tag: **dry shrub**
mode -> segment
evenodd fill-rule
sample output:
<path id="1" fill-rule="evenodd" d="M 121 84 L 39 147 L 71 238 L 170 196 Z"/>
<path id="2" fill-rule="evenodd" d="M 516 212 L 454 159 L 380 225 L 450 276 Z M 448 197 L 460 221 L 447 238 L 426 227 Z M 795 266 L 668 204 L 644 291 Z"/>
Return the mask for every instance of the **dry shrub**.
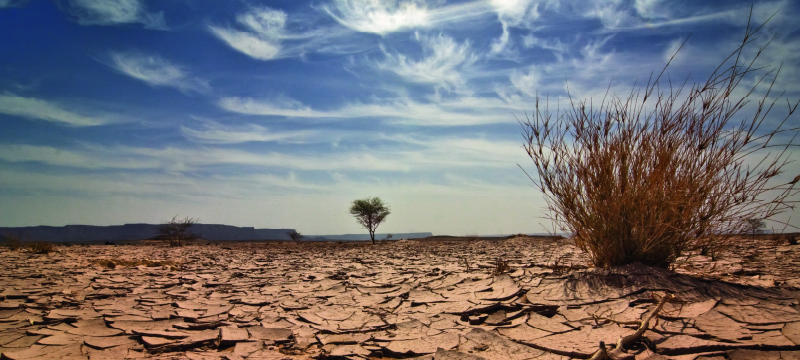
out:
<path id="1" fill-rule="evenodd" d="M 12 250 L 19 250 L 23 248 L 24 247 L 24 243 L 22 239 L 17 235 L 15 234 L 9 233 L 5 235 L 5 245 L 9 247 Z"/>
<path id="2" fill-rule="evenodd" d="M 28 250 L 36 254 L 47 254 L 54 251 L 54 247 L 52 243 L 42 241 L 38 241 L 27 244 Z"/>
<path id="3" fill-rule="evenodd" d="M 183 246 L 192 241 L 196 240 L 200 237 L 189 229 L 195 224 L 198 223 L 198 219 L 187 217 L 183 219 L 179 219 L 176 215 L 171 220 L 165 223 L 161 224 L 157 238 L 166 240 L 170 246 Z"/>
<path id="4" fill-rule="evenodd" d="M 510 262 L 502 260 L 502 258 L 498 258 L 495 263 L 494 267 L 490 273 L 494 276 L 498 276 L 507 272 L 509 272 L 510 268 L 509 263 Z"/>
<path id="5" fill-rule="evenodd" d="M 548 104 L 537 101 L 535 110 L 522 124 L 526 151 L 534 163 L 536 171 L 530 178 L 545 195 L 551 219 L 564 231 L 573 234 L 577 246 L 587 253 L 594 267 L 607 267 L 637 262 L 666 268 L 685 252 L 701 249 L 712 254 L 728 246 L 731 238 L 719 235 L 747 232 L 747 219 L 769 219 L 789 208 L 798 191 L 792 188 L 800 177 L 789 183 L 779 183 L 776 177 L 787 163 L 789 149 L 799 129 L 784 126 L 798 106 L 770 93 L 780 70 L 759 73 L 753 63 L 764 48 L 750 61 L 744 61 L 745 50 L 761 27 L 753 29 L 749 24 L 739 47 L 714 70 L 705 83 L 693 85 L 686 94 L 685 84 L 664 90 L 660 84 L 669 64 L 643 88 L 634 86 L 628 97 L 606 96 L 599 105 L 570 98 L 570 107 L 553 118 Z M 788 107 L 787 113 L 766 131 L 761 127 L 775 104 Z M 755 76 L 755 86 L 739 89 L 743 78 Z M 754 113 L 736 123 L 746 104 Z M 765 95 L 752 99 L 760 84 L 765 84 Z M 762 159 L 755 165 L 746 161 L 749 156 Z"/>

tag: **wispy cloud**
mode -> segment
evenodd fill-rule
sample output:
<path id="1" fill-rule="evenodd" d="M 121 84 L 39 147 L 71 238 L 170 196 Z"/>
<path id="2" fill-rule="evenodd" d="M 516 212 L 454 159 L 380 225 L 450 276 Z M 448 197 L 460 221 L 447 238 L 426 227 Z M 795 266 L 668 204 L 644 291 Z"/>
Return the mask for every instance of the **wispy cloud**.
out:
<path id="1" fill-rule="evenodd" d="M 237 21 L 244 31 L 228 27 L 209 26 L 209 30 L 220 39 L 234 49 L 246 55 L 259 60 L 270 60 L 281 56 L 281 42 L 286 26 L 287 16 L 285 12 L 265 7 L 251 9 L 237 16 Z"/>
<path id="2" fill-rule="evenodd" d="M 180 127 L 182 134 L 187 138 L 194 141 L 206 144 L 234 144 L 250 142 L 276 142 L 297 143 L 302 142 L 310 135 L 310 131 L 294 130 L 296 131 L 271 131 L 263 126 L 251 124 L 247 125 L 234 127 L 212 122 L 205 122 L 201 128 L 193 128 L 185 126 Z"/>
<path id="3" fill-rule="evenodd" d="M 427 27 L 430 23 L 429 12 L 424 2 L 403 0 L 335 0 L 329 5 L 324 7 L 328 14 L 341 24 L 355 31 L 362 32 L 381 34 Z"/>
<path id="4" fill-rule="evenodd" d="M 150 169 L 159 167 L 159 163 L 150 159 L 134 159 L 130 157 L 116 157 L 109 153 L 88 151 L 86 148 L 78 149 L 59 148 L 48 146 L 21 144 L 0 144 L 0 160 L 11 162 L 35 162 L 50 165 L 86 169 Z"/>
<path id="5" fill-rule="evenodd" d="M 496 14 L 501 25 L 502 31 L 501 35 L 492 42 L 491 53 L 506 56 L 510 56 L 512 43 L 510 31 L 510 27 L 530 27 L 532 22 L 540 17 L 538 10 L 539 6 L 538 2 L 533 0 L 490 0 L 491 5 Z"/>
<path id="6" fill-rule="evenodd" d="M 210 87 L 207 82 L 191 75 L 182 67 L 171 62 L 157 55 L 149 55 L 137 52 L 110 52 L 111 66 L 122 73 L 126 75 L 142 81 L 152 86 L 163 86 L 176 88 L 184 92 L 188 91 L 203 92 L 208 91 Z"/>
<path id="7" fill-rule="evenodd" d="M 391 53 L 382 47 L 386 60 L 376 64 L 377 68 L 387 71 L 391 71 L 412 82 L 435 84 L 442 87 L 449 88 L 464 86 L 465 80 L 461 73 L 467 70 L 478 60 L 478 56 L 472 52 L 469 42 L 460 44 L 448 36 L 441 34 L 437 36 L 416 35 L 422 47 L 422 58 L 418 60 L 410 59 L 405 54 Z"/>
<path id="8" fill-rule="evenodd" d="M 569 95 L 576 99 L 601 99 L 610 85 L 610 95 L 624 96 L 629 94 L 631 84 L 645 82 L 650 73 L 664 64 L 662 53 L 643 54 L 626 52 L 620 54 L 607 45 L 614 35 L 605 35 L 604 37 L 591 39 L 579 47 L 571 47 L 568 51 L 566 46 L 561 49 L 553 49 L 558 55 L 559 61 L 532 65 L 511 70 L 508 76 L 509 87 L 497 86 L 496 91 L 500 97 L 511 103 L 526 101 L 530 102 L 536 96 L 556 98 Z M 664 51 L 668 51 L 671 45 L 666 43 Z"/>
<path id="9" fill-rule="evenodd" d="M 219 100 L 219 105 L 226 110 L 237 113 L 253 115 L 279 116 L 308 118 L 339 117 L 332 113 L 321 112 L 313 110 L 308 106 L 296 100 L 286 97 L 279 97 L 268 99 L 257 100 L 252 98 L 236 97 L 224 97 Z"/>
<path id="10" fill-rule="evenodd" d="M 546 2 L 545 8 L 558 14 L 599 20 L 605 29 L 610 32 L 633 31 L 644 29 L 653 29 L 670 26 L 682 26 L 701 23 L 721 22 L 742 25 L 748 20 L 749 3 L 734 4 L 724 7 L 703 7 L 699 9 L 691 7 L 675 6 L 673 2 L 661 0 L 637 0 L 632 3 L 621 1 L 597 1 L 563 0 Z M 778 9 L 785 8 L 786 0 L 758 2 L 754 10 L 755 21 L 763 21 Z"/>
<path id="11" fill-rule="evenodd" d="M 516 142 L 482 137 L 467 138 L 454 136 L 444 137 L 416 134 L 409 135 L 395 134 L 387 136 L 379 132 L 365 133 L 356 130 L 352 135 L 340 134 L 348 144 L 334 151 L 322 152 L 304 149 L 297 145 L 293 148 L 282 147 L 283 151 L 269 150 L 246 150 L 226 147 L 198 146 L 141 147 L 133 146 L 105 146 L 85 143 L 74 146 L 53 146 L 22 144 L 0 144 L 0 162 L 27 163 L 36 163 L 65 168 L 96 170 L 129 170 L 165 173 L 190 173 L 201 174 L 210 169 L 217 169 L 221 166 L 238 169 L 244 173 L 251 173 L 256 169 L 282 169 L 286 171 L 327 171 L 376 173 L 387 172 L 428 171 L 435 169 L 486 169 L 511 166 L 525 157 Z M 211 140 L 217 144 L 241 142 L 242 138 L 235 138 L 221 129 L 220 135 Z M 323 132 L 316 132 L 313 141 L 324 141 Z"/>
<path id="12" fill-rule="evenodd" d="M 66 11 L 73 16 L 75 21 L 82 25 L 111 25 L 135 23 L 139 23 L 143 24 L 145 28 L 161 30 L 166 29 L 163 13 L 151 13 L 147 12 L 144 4 L 141 0 L 116 0 L 112 1 L 102 0 L 69 0 L 66 4 Z"/>
<path id="13" fill-rule="evenodd" d="M 9 95 L 0 95 L 0 113 L 31 119 L 48 121 L 58 123 L 62 125 L 81 127 L 86 126 L 94 126 L 106 124 L 109 122 L 107 118 L 103 118 L 93 115 L 81 114 L 81 113 L 66 109 L 60 105 L 46 100 L 29 97 L 24 97 Z"/>
<path id="14" fill-rule="evenodd" d="M 469 159 L 476 162 L 478 167 L 493 167 L 502 163 L 507 165 L 526 160 L 526 155 L 519 142 L 501 139 L 481 137 L 445 136 L 433 136 L 413 133 L 415 134 L 399 134 L 381 135 L 380 139 L 411 145 L 430 159 L 439 159 L 434 161 L 459 161 L 455 159 Z"/>
<path id="15" fill-rule="evenodd" d="M 15 7 L 21 6 L 25 4 L 29 0 L 0 0 L 0 8 Z"/>
<path id="16" fill-rule="evenodd" d="M 499 18 L 504 22 L 506 22 L 513 26 L 517 26 L 523 23 L 532 21 L 538 19 L 539 15 L 539 1 L 533 0 L 490 0 L 489 2 Z"/>
<path id="17" fill-rule="evenodd" d="M 229 97 L 220 99 L 219 105 L 230 112 L 253 115 L 325 119 L 348 118 L 373 118 L 396 124 L 424 126 L 463 126 L 514 122 L 513 118 L 506 116 L 498 116 L 498 111 L 505 114 L 509 109 L 520 110 L 513 107 L 497 98 L 485 98 L 463 97 L 424 103 L 415 101 L 409 98 L 400 98 L 384 100 L 379 100 L 369 103 L 351 103 L 334 110 L 324 111 L 315 110 L 308 106 L 291 99 L 283 99 L 279 101 L 272 99 L 261 100 L 250 98 Z"/>

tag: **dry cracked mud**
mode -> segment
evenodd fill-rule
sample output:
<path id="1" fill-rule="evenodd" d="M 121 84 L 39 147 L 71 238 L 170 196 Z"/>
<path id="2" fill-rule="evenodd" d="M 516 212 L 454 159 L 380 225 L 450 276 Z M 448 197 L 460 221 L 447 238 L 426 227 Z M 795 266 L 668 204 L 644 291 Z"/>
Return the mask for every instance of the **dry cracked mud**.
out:
<path id="1" fill-rule="evenodd" d="M 778 245 L 767 239 L 744 240 L 715 260 L 697 255 L 685 260 L 675 272 L 635 264 L 608 270 L 584 268 L 585 260 L 569 240 L 517 238 L 508 240 L 463 242 L 397 241 L 372 245 L 360 243 L 233 243 L 194 245 L 174 249 L 160 244 L 121 246 L 58 246 L 56 252 L 43 255 L 0 249 L 0 358 L 5 359 L 123 359 L 127 358 L 192 359 L 368 359 L 381 358 L 448 359 L 583 359 L 594 355 L 602 342 L 611 348 L 620 337 L 635 333 L 643 318 L 669 293 L 673 295 L 652 320 L 644 334 L 623 349 L 629 359 L 800 359 L 800 272 L 800 246 Z M 492 274 L 499 264 L 507 264 L 506 272 Z"/>

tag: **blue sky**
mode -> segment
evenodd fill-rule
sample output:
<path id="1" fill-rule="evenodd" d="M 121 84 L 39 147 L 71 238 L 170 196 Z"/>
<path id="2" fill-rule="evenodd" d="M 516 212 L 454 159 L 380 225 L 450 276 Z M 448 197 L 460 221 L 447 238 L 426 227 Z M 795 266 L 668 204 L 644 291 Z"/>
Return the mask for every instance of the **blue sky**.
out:
<path id="1" fill-rule="evenodd" d="M 516 120 L 532 109 L 537 94 L 564 99 L 567 83 L 573 97 L 600 99 L 607 88 L 622 95 L 660 69 L 687 36 L 692 36 L 669 69 L 671 78 L 704 79 L 742 38 L 751 1 L 563 0 L 418 1 L 368 0 L 271 1 L 145 0 L 0 0 L 0 159 L 0 226 L 87 224 L 158 223 L 178 215 L 199 218 L 202 222 L 261 227 L 291 227 L 308 234 L 364 232 L 346 210 L 353 199 L 380 195 L 393 211 L 379 232 L 431 231 L 437 234 L 490 234 L 546 231 L 547 223 L 540 219 L 545 203 L 518 165 L 531 169 Z M 761 59 L 765 66 L 783 66 L 777 87 L 793 99 L 800 97 L 800 3 L 788 1 L 754 1 L 754 19 L 760 22 L 779 10 L 757 42 L 776 36 Z M 791 163 L 785 176 L 793 178 L 800 168 Z M 800 224 L 796 209 L 790 222 Z"/>

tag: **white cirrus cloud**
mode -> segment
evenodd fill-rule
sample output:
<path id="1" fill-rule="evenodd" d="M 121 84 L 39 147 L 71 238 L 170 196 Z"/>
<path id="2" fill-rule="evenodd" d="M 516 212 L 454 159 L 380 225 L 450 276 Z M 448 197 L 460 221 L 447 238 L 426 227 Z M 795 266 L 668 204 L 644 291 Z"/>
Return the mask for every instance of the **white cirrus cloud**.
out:
<path id="1" fill-rule="evenodd" d="M 607 31 L 613 32 L 624 31 L 634 31 L 642 29 L 652 29 L 669 26 L 685 26 L 698 23 L 723 22 L 733 24 L 744 25 L 748 18 L 749 7 L 744 4 L 738 4 L 728 7 L 706 7 L 698 11 L 689 7 L 676 7 L 672 2 L 661 0 L 635 0 L 632 4 L 628 1 L 617 0 L 603 1 L 561 0 L 547 2 L 544 7 L 562 15 L 573 16 L 599 20 Z M 784 0 L 760 2 L 754 6 L 754 21 L 759 22 L 764 20 L 778 9 L 786 7 Z"/>
<path id="2" fill-rule="evenodd" d="M 505 56 L 511 56 L 510 49 L 512 43 L 510 31 L 510 27 L 530 27 L 530 23 L 539 18 L 539 3 L 533 0 L 490 0 L 490 3 L 500 22 L 502 30 L 501 35 L 492 42 L 491 49 L 491 54 L 502 54 Z"/>
<path id="3" fill-rule="evenodd" d="M 112 1 L 104 0 L 69 0 L 66 4 L 66 11 L 73 16 L 75 21 L 82 25 L 110 25 L 136 23 L 142 23 L 146 28 L 162 30 L 166 29 L 166 25 L 164 21 L 163 13 L 151 13 L 147 12 L 144 4 L 141 0 L 116 0 Z"/>
<path id="4" fill-rule="evenodd" d="M 307 131 L 298 130 L 294 131 L 272 131 L 262 126 L 252 124 L 235 127 L 227 126 L 217 123 L 208 122 L 199 128 L 193 128 L 185 126 L 180 127 L 181 132 L 186 138 L 200 143 L 209 144 L 233 144 L 251 142 L 274 142 L 299 143 L 311 133 Z"/>
<path id="5" fill-rule="evenodd" d="M 490 4 L 502 22 L 512 26 L 517 26 L 523 23 L 532 21 L 539 17 L 539 5 L 537 1 L 531 0 L 490 0 Z"/>
<path id="6" fill-rule="evenodd" d="M 96 116 L 83 114 L 67 109 L 56 103 L 37 98 L 8 95 L 0 95 L 0 113 L 31 119 L 41 120 L 53 122 L 65 125 L 78 127 L 102 125 L 110 122 L 106 119 L 100 118 Z"/>
<path id="7" fill-rule="evenodd" d="M 218 103 L 222 108 L 232 112 L 245 114 L 292 117 L 310 118 L 323 117 L 338 117 L 331 113 L 316 111 L 296 100 L 286 97 L 279 97 L 268 99 L 257 100 L 252 98 L 240 97 L 225 97 L 220 99 Z"/>
<path id="8" fill-rule="evenodd" d="M 163 86 L 176 88 L 182 91 L 187 91 L 204 92 L 210 89 L 207 82 L 191 75 L 182 67 L 167 60 L 157 55 L 150 55 L 138 52 L 110 52 L 111 66 L 115 69 L 126 75 L 146 83 L 152 86 Z"/>
<path id="9" fill-rule="evenodd" d="M 427 8 L 424 3 L 417 1 L 395 0 L 336 0 L 324 8 L 331 17 L 344 26 L 359 32 L 382 34 L 426 27 L 430 25 L 431 19 Z"/>
<path id="10" fill-rule="evenodd" d="M 95 152 L 84 149 L 70 149 L 47 146 L 23 144 L 1 144 L 0 149 L 0 160 L 11 162 L 36 162 L 50 165 L 86 169 L 150 169 L 159 167 L 159 163 L 150 159 L 136 159 L 129 157 L 119 157 L 107 152 Z"/>
<path id="11" fill-rule="evenodd" d="M 265 7 L 253 8 L 248 11 L 237 16 L 237 21 L 244 31 L 228 27 L 208 26 L 211 32 L 230 47 L 246 55 L 259 60 L 270 60 L 281 56 L 281 43 L 286 26 L 287 16 L 285 12 Z"/>
<path id="12" fill-rule="evenodd" d="M 409 98 L 398 98 L 366 103 L 351 103 L 334 110 L 324 111 L 316 110 L 293 99 L 260 99 L 232 97 L 220 99 L 219 105 L 226 110 L 236 113 L 252 115 L 289 117 L 319 119 L 337 119 L 372 118 L 396 124 L 422 126 L 466 126 L 497 123 L 509 123 L 514 121 L 510 111 L 528 110 L 526 108 L 509 104 L 497 98 L 469 97 L 462 97 L 427 103 L 421 103 Z"/>
<path id="13" fill-rule="evenodd" d="M 413 82 L 434 84 L 449 88 L 462 86 L 465 81 L 462 75 L 463 71 L 467 70 L 478 60 L 478 56 L 472 52 L 469 42 L 460 44 L 448 36 L 441 34 L 437 36 L 416 36 L 422 45 L 423 57 L 418 60 L 413 60 L 402 54 L 393 54 L 382 48 L 386 57 L 385 61 L 375 64 L 379 69 L 391 71 Z"/>

